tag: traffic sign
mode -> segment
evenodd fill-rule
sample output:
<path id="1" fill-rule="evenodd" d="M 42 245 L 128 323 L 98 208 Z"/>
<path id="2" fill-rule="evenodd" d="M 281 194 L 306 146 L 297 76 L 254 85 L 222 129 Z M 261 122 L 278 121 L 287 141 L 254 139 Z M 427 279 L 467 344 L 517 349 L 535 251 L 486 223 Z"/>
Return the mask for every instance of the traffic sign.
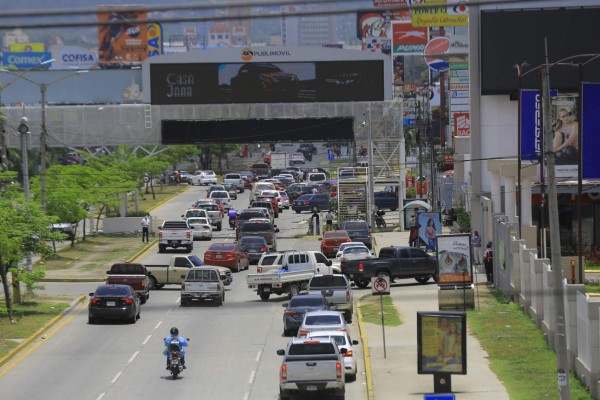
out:
<path id="1" fill-rule="evenodd" d="M 390 280 L 389 276 L 385 275 L 381 277 L 372 277 L 371 279 L 372 295 L 381 295 L 390 294 Z"/>
<path id="2" fill-rule="evenodd" d="M 333 150 L 332 148 L 328 148 L 327 150 L 328 158 L 329 161 L 333 161 L 334 159 L 334 155 Z"/>

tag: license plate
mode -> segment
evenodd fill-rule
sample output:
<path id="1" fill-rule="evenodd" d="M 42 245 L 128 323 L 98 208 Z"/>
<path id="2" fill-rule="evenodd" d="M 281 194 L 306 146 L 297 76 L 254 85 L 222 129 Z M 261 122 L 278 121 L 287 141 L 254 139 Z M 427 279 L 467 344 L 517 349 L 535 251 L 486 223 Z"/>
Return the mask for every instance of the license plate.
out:
<path id="1" fill-rule="evenodd" d="M 264 293 L 269 293 L 271 291 L 270 288 L 271 287 L 264 287 L 263 290 Z"/>
<path id="2" fill-rule="evenodd" d="M 216 255 L 215 258 L 218 259 L 222 259 L 223 257 L 223 256 L 219 254 L 220 255 Z"/>
<path id="3" fill-rule="evenodd" d="M 307 391 L 317 391 L 317 386 L 315 385 L 307 385 Z"/>
<path id="4" fill-rule="evenodd" d="M 110 307 L 112 307 L 116 306 L 116 302 L 114 301 L 107 301 L 106 305 Z"/>

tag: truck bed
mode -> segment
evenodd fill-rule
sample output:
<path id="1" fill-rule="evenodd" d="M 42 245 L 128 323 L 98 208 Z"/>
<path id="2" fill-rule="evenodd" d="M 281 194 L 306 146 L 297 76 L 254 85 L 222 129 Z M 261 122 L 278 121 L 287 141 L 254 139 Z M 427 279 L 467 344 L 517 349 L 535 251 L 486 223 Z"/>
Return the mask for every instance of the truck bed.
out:
<path id="1" fill-rule="evenodd" d="M 297 281 L 309 280 L 313 276 L 315 272 L 311 269 L 312 270 L 305 270 L 290 272 L 279 272 L 269 273 L 251 274 L 247 275 L 247 285 L 282 284 Z"/>

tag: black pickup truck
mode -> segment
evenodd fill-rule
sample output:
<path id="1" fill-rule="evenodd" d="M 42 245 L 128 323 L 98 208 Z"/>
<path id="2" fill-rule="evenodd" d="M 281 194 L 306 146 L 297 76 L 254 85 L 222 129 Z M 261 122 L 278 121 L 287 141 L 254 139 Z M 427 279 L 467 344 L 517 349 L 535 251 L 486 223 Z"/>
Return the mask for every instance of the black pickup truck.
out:
<path id="1" fill-rule="evenodd" d="M 438 268 L 437 259 L 420 249 L 406 246 L 394 246 L 390 247 L 385 247 L 380 250 L 378 258 L 359 260 L 341 260 L 341 272 L 354 282 L 358 287 L 363 288 L 367 287 L 371 281 L 371 277 L 388 275 L 392 283 L 395 278 L 401 279 L 410 278 L 416 279 L 419 283 L 424 284 L 431 278 L 437 281 Z"/>

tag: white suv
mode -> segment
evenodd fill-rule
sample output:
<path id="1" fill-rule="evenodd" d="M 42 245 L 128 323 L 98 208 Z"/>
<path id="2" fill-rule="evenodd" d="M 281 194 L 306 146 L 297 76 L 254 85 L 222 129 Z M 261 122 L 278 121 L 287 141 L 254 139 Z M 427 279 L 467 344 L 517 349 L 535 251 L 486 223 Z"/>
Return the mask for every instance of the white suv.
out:
<path id="1" fill-rule="evenodd" d="M 202 185 L 217 184 L 217 177 L 214 171 L 208 170 L 202 171 L 196 171 L 192 177 L 191 176 L 191 181 L 193 185 Z"/>
<path id="2" fill-rule="evenodd" d="M 244 180 L 240 174 L 236 173 L 229 173 L 224 176 L 223 181 L 224 185 L 230 184 L 235 186 L 239 193 L 243 193 L 244 191 Z"/>

